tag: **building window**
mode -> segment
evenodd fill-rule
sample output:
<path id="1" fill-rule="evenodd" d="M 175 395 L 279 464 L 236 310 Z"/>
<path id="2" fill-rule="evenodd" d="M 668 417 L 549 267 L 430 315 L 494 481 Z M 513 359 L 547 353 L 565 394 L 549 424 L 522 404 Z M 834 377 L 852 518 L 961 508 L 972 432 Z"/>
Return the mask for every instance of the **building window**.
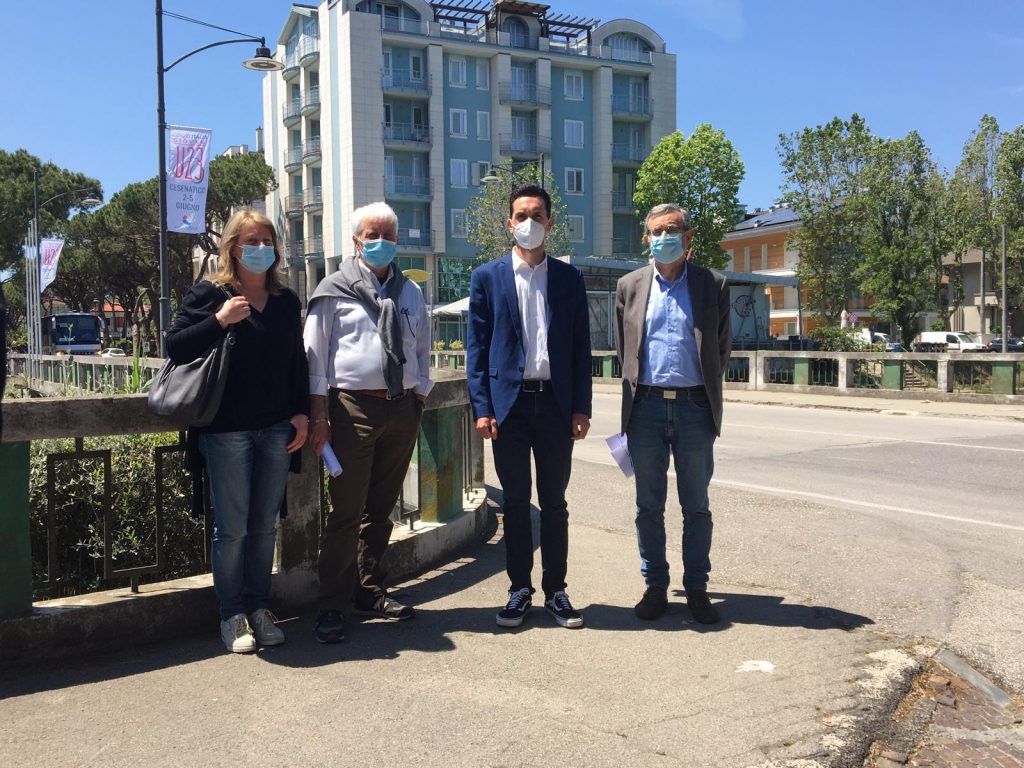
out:
<path id="1" fill-rule="evenodd" d="M 451 209 L 450 213 L 451 223 L 451 236 L 457 238 L 467 238 L 467 222 L 465 209 Z"/>
<path id="2" fill-rule="evenodd" d="M 477 117 L 477 125 L 476 127 L 478 140 L 490 140 L 491 133 L 490 128 L 490 113 L 486 111 L 479 111 L 476 113 Z"/>
<path id="3" fill-rule="evenodd" d="M 449 85 L 455 87 L 466 87 L 466 63 L 465 58 L 453 56 L 449 58 Z"/>
<path id="4" fill-rule="evenodd" d="M 579 168 L 565 168 L 565 187 L 567 194 L 584 194 L 583 169 Z"/>
<path id="5" fill-rule="evenodd" d="M 564 75 L 564 95 L 566 99 L 581 100 L 584 98 L 584 77 L 582 73 L 573 71 L 566 71 Z"/>
<path id="6" fill-rule="evenodd" d="M 472 175 L 471 179 L 473 186 L 479 186 L 482 182 L 483 178 L 491 174 L 491 163 L 488 161 L 477 161 L 472 163 Z"/>
<path id="7" fill-rule="evenodd" d="M 454 187 L 466 187 L 468 184 L 468 161 L 465 159 L 450 159 L 450 184 Z"/>
<path id="8" fill-rule="evenodd" d="M 570 242 L 583 242 L 585 237 L 584 228 L 584 216 L 580 215 L 570 215 L 567 217 L 568 225 L 568 238 Z"/>
<path id="9" fill-rule="evenodd" d="M 583 147 L 584 143 L 584 125 L 583 121 L 575 120 L 564 120 L 564 144 L 568 147 Z"/>
<path id="10" fill-rule="evenodd" d="M 490 64 L 488 59 L 476 59 L 476 87 L 480 90 L 489 90 L 489 80 Z"/>
<path id="11" fill-rule="evenodd" d="M 460 137 L 465 138 L 467 135 L 467 111 L 464 109 L 454 109 L 449 109 L 450 119 L 450 135 L 454 137 Z"/>

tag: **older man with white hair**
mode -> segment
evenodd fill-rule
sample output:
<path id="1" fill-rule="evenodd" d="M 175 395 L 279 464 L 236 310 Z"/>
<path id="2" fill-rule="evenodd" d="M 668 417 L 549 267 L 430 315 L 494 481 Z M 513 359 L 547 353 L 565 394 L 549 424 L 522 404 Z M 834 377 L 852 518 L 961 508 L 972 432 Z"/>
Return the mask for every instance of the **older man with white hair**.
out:
<path id="1" fill-rule="evenodd" d="M 322 280 L 309 301 L 304 337 L 310 371 L 311 413 L 310 441 L 318 454 L 329 440 L 344 472 L 329 480 L 331 511 L 322 535 L 318 562 L 320 610 L 315 627 L 316 640 L 327 644 L 344 638 L 345 612 L 350 601 L 356 614 L 398 621 L 413 618 L 413 609 L 396 601 L 386 592 L 381 564 L 393 527 L 389 516 L 398 498 L 418 434 L 424 405 L 432 386 L 429 376 L 429 321 L 420 287 L 404 276 L 394 261 L 398 236 L 398 218 L 389 205 L 377 201 L 352 212 L 355 257 L 345 260 L 338 271 Z"/>

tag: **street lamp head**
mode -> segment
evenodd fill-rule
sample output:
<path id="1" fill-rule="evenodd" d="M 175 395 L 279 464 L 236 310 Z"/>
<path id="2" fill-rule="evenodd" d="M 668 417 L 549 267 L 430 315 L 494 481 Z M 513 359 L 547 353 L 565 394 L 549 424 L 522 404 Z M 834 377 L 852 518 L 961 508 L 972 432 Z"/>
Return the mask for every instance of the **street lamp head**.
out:
<path id="1" fill-rule="evenodd" d="M 492 173 L 482 177 L 481 180 L 484 183 L 494 183 L 502 181 L 500 177 Z"/>
<path id="2" fill-rule="evenodd" d="M 81 208 L 89 208 L 101 205 L 103 201 L 97 197 L 92 195 L 90 195 L 81 200 L 80 205 Z"/>
<path id="3" fill-rule="evenodd" d="M 284 65 L 273 59 L 270 49 L 262 45 L 256 48 L 255 56 L 244 61 L 243 66 L 248 69 L 258 71 L 279 71 L 284 69 Z"/>

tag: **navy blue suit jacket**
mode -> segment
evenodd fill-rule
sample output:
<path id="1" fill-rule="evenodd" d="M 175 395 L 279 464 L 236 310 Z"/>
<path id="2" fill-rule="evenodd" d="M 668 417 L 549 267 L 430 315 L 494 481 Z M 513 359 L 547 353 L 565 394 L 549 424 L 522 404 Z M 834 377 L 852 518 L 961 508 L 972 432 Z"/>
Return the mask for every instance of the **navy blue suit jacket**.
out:
<path id="1" fill-rule="evenodd" d="M 501 426 L 517 398 L 523 378 L 525 349 L 511 254 L 507 254 L 472 271 L 467 336 L 467 377 L 474 419 L 492 415 Z M 548 322 L 548 352 L 553 393 L 568 428 L 573 412 L 591 416 L 592 376 L 589 316 L 584 279 L 578 269 L 548 256 L 547 312 Z"/>

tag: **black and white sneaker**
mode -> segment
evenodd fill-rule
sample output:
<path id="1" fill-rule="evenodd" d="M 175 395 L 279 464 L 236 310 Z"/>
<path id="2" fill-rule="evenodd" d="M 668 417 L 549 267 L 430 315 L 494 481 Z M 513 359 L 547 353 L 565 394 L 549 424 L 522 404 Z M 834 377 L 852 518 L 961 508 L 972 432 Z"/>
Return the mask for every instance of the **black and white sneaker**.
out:
<path id="1" fill-rule="evenodd" d="M 503 627 L 517 627 L 522 624 L 532 607 L 531 592 L 529 588 L 523 588 L 517 591 L 510 591 L 507 604 L 496 616 L 497 625 Z"/>
<path id="2" fill-rule="evenodd" d="M 550 599 L 546 600 L 544 605 L 547 611 L 553 616 L 557 623 L 563 627 L 570 628 L 579 628 L 583 626 L 583 619 L 580 613 L 573 608 L 568 597 L 564 591 L 558 591 L 552 595 Z"/>
<path id="3" fill-rule="evenodd" d="M 358 615 L 385 619 L 392 621 L 402 621 L 414 618 L 415 613 L 413 608 L 398 602 L 385 592 L 370 604 L 365 604 L 355 601 L 353 608 L 353 612 Z"/>

